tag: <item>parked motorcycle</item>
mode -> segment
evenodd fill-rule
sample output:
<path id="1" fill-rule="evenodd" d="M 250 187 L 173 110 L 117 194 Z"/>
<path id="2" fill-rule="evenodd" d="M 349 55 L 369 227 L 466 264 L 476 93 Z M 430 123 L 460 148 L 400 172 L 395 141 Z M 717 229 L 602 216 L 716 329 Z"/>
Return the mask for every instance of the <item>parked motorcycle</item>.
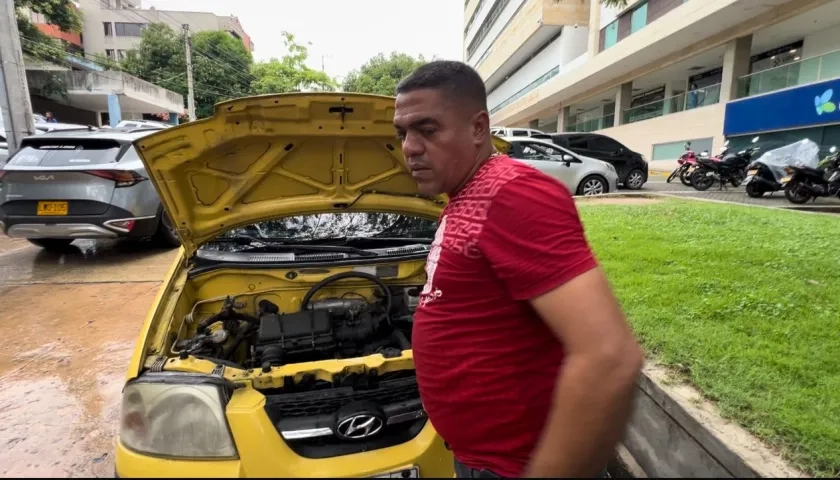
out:
<path id="1" fill-rule="evenodd" d="M 697 156 L 690 148 L 691 142 L 685 142 L 685 152 L 679 157 L 677 161 L 679 165 L 669 176 L 666 180 L 666 183 L 670 183 L 674 178 L 679 177 L 682 183 L 687 186 L 691 186 L 690 178 L 697 165 Z M 700 152 L 699 156 L 705 158 L 709 158 L 709 153 L 707 149 Z"/>
<path id="2" fill-rule="evenodd" d="M 782 179 L 786 181 L 785 196 L 793 204 L 804 204 L 810 200 L 814 201 L 819 197 L 840 196 L 840 154 L 835 147 L 831 147 L 830 154 L 815 168 L 799 164 L 785 167 L 785 172 L 789 175 Z"/>
<path id="3" fill-rule="evenodd" d="M 758 198 L 765 194 L 783 190 L 785 186 L 785 167 L 798 164 L 815 168 L 819 162 L 819 145 L 809 139 L 805 139 L 800 141 L 766 152 L 748 166 L 747 176 L 743 183 L 745 187 L 747 195 L 753 198 Z"/>
<path id="4" fill-rule="evenodd" d="M 698 192 L 707 190 L 715 183 L 719 183 L 721 189 L 726 188 L 727 182 L 734 187 L 739 186 L 747 175 L 747 167 L 753 157 L 760 147 L 756 144 L 760 138 L 755 136 L 752 140 L 753 145 L 744 150 L 734 153 L 728 153 L 728 143 L 725 149 L 723 158 L 718 162 L 711 159 L 697 158 L 698 166 L 691 178 L 691 184 Z"/>

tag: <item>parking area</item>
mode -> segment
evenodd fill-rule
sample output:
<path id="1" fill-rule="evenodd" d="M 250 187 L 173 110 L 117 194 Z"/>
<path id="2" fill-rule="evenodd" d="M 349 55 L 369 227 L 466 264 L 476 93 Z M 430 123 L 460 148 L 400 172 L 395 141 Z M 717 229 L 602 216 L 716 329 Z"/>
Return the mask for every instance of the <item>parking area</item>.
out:
<path id="1" fill-rule="evenodd" d="M 50 254 L 22 241 L 0 236 L 0 303 L 3 307 L 0 322 L 6 342 L 0 354 L 0 474 L 4 477 L 113 477 L 113 442 L 119 411 L 119 401 L 126 365 L 145 317 L 165 273 L 171 264 L 174 251 L 151 249 L 142 243 L 77 241 L 78 247 L 62 254 Z"/>
<path id="2" fill-rule="evenodd" d="M 787 200 L 782 191 L 771 193 L 759 198 L 751 198 L 747 196 L 743 187 L 729 187 L 720 191 L 717 185 L 704 192 L 700 192 L 690 187 L 683 185 L 678 179 L 667 184 L 665 180 L 667 175 L 651 175 L 649 180 L 640 191 L 647 193 L 661 193 L 681 196 L 762 206 L 800 210 L 820 211 L 828 213 L 835 213 L 840 214 L 840 201 L 837 197 L 817 199 L 815 202 L 804 205 L 794 205 Z"/>

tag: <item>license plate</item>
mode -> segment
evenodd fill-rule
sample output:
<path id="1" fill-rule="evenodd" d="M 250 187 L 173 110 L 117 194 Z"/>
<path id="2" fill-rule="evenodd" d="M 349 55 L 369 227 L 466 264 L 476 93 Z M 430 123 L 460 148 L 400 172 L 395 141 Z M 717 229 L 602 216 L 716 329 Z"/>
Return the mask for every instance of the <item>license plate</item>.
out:
<path id="1" fill-rule="evenodd" d="M 68 202 L 64 201 L 57 201 L 53 202 L 43 201 L 39 201 L 37 207 L 37 216 L 64 216 L 68 215 Z"/>
<path id="2" fill-rule="evenodd" d="M 695 169 L 694 167 L 690 167 L 687 169 L 688 173 L 692 173 Z"/>
<path id="3" fill-rule="evenodd" d="M 741 184 L 742 185 L 746 185 L 751 181 L 754 176 L 755 175 L 748 175 Z"/>
<path id="4" fill-rule="evenodd" d="M 419 478 L 419 467 L 411 467 L 413 468 L 389 472 L 377 475 L 369 478 Z"/>
<path id="5" fill-rule="evenodd" d="M 753 169 L 748 171 L 748 175 L 753 176 L 757 174 L 758 172 L 758 170 L 757 169 Z"/>
<path id="6" fill-rule="evenodd" d="M 783 184 L 789 182 L 791 180 L 791 176 L 786 176 L 782 178 L 780 182 L 781 183 Z"/>

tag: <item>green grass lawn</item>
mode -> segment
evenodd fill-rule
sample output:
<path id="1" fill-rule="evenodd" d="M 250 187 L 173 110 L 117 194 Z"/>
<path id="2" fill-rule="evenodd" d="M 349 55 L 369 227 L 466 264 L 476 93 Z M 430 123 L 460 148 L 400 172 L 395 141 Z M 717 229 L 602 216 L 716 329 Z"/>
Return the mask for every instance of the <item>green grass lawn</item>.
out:
<path id="1" fill-rule="evenodd" d="M 816 476 L 840 475 L 840 217 L 678 200 L 648 205 L 615 205 L 579 204 L 579 210 L 589 238 L 639 338 L 651 358 L 680 371 L 710 399 L 714 400 L 724 415 L 735 420 L 783 454 L 791 463 Z"/>

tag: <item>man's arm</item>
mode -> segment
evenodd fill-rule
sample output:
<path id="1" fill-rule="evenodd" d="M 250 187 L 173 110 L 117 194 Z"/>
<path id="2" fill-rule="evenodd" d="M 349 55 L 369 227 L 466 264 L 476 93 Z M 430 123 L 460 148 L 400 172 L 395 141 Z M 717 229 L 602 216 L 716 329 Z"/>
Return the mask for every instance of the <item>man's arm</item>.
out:
<path id="1" fill-rule="evenodd" d="M 642 366 L 643 355 L 632 334 L 604 275 L 600 268 L 590 270 L 553 290 L 531 300 L 533 307 L 550 327 L 564 346 L 566 357 L 557 382 L 552 409 L 530 464 L 523 475 L 527 477 L 593 477 L 605 467 L 616 444 L 621 440 L 631 407 L 634 384 Z"/>

